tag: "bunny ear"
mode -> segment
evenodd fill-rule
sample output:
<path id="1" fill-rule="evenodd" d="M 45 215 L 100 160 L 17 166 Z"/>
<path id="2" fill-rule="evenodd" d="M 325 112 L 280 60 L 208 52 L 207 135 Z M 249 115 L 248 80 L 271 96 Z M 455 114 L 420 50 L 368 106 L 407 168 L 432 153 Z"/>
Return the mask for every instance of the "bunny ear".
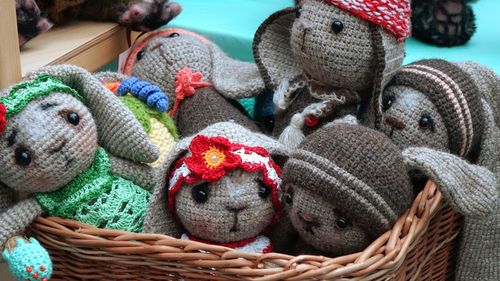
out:
<path id="1" fill-rule="evenodd" d="M 159 150 L 149 139 L 145 131 L 129 109 L 109 90 L 97 79 L 90 73 L 84 69 L 76 66 L 68 65 L 58 65 L 54 66 L 48 66 L 27 75 L 28 80 L 43 74 L 47 74 L 75 89 L 78 93 L 84 97 L 86 105 L 91 112 L 98 129 L 99 144 L 112 154 L 121 157 L 134 161 L 150 163 L 155 161 L 159 156 Z"/>
<path id="2" fill-rule="evenodd" d="M 163 176 L 161 178 L 161 183 L 156 185 L 150 200 L 143 227 L 143 231 L 147 233 L 157 233 L 167 235 L 174 237 L 180 237 L 181 233 L 181 228 L 168 207 L 168 187 L 169 171 L 171 171 L 176 162 L 185 155 L 187 151 L 192 138 L 193 137 L 181 139 L 170 153 L 162 168 L 164 172 Z"/>
<path id="3" fill-rule="evenodd" d="M 256 33 L 253 44 L 254 57 L 261 74 L 268 89 L 275 89 L 282 80 L 291 80 L 298 76 L 302 73 L 301 65 L 295 59 L 290 46 L 291 29 L 296 17 L 296 12 L 299 8 L 296 7 L 284 9 L 273 14 L 261 24 Z"/>
<path id="4" fill-rule="evenodd" d="M 235 99 L 252 97 L 262 93 L 265 87 L 259 71 L 257 67 L 254 63 L 239 61 L 231 58 L 224 53 L 219 47 L 214 44 L 209 44 L 212 55 L 212 84 L 219 92 L 227 98 Z"/>
<path id="5" fill-rule="evenodd" d="M 497 181 L 494 174 L 489 170 L 481 166 L 470 164 L 463 159 L 451 154 L 434 150 L 429 148 L 417 147 L 405 149 L 403 153 L 408 170 L 417 170 L 435 182 L 445 197 L 457 211 L 467 217 L 478 218 L 483 218 L 491 214 L 495 209 L 497 200 L 499 195 L 497 189 Z"/>

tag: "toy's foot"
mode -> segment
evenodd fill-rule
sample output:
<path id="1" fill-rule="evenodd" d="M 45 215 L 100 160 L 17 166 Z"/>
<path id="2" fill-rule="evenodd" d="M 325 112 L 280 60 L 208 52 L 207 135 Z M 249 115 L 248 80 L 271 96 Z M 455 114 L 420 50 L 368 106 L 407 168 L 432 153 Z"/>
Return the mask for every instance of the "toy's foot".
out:
<path id="1" fill-rule="evenodd" d="M 19 46 L 24 45 L 27 41 L 48 30 L 53 26 L 46 18 L 41 17 L 41 13 L 39 8 L 33 0 L 20 0 L 16 2 L 16 13 L 18 29 L 19 37 Z"/>
<path id="2" fill-rule="evenodd" d="M 127 26 L 136 31 L 150 31 L 165 25 L 178 15 L 181 11 L 181 7 L 176 3 L 169 3 L 168 0 L 157 0 L 148 3 L 144 2 L 131 5 L 120 17 L 119 20 L 120 24 Z"/>
<path id="3" fill-rule="evenodd" d="M 10 238 L 6 245 L 2 255 L 3 259 L 7 262 L 10 271 L 16 280 L 25 281 L 27 280 L 32 281 L 48 281 L 52 273 L 52 263 L 47 252 L 39 243 L 35 238 L 30 238 L 28 241 L 21 237 Z"/>
<path id="4" fill-rule="evenodd" d="M 413 14 L 412 16 L 414 36 L 425 42 L 441 46 L 453 46 L 465 44 L 472 36 L 476 29 L 475 24 L 475 18 L 471 7 L 467 5 L 466 0 L 433 0 L 431 1 L 415 1 L 413 4 Z"/>

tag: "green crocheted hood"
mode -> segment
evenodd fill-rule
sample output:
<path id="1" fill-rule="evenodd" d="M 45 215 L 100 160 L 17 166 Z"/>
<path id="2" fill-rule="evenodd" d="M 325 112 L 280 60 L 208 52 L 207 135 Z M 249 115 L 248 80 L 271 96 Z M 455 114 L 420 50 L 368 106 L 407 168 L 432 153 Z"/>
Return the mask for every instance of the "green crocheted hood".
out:
<path id="1" fill-rule="evenodd" d="M 11 89 L 8 95 L 0 97 L 0 134 L 2 134 L 6 127 L 8 119 L 13 115 L 19 112 L 26 107 L 28 103 L 40 97 L 48 95 L 54 92 L 68 93 L 83 102 L 84 98 L 74 89 L 55 79 L 48 75 L 39 75 L 36 79 L 18 84 Z"/>

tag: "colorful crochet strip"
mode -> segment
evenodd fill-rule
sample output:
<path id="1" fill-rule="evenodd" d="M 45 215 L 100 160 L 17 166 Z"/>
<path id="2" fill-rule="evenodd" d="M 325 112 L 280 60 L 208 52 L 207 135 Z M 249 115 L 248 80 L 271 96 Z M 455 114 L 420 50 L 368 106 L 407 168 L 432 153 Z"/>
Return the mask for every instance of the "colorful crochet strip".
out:
<path id="1" fill-rule="evenodd" d="M 40 97 L 48 95 L 54 92 L 66 93 L 72 95 L 83 102 L 84 98 L 75 90 L 64 84 L 62 82 L 47 75 L 41 75 L 33 80 L 21 83 L 12 88 L 7 96 L 0 97 L 0 134 L 2 133 L 6 126 L 7 119 L 19 112 L 30 102 Z"/>
<path id="2" fill-rule="evenodd" d="M 211 85 L 210 83 L 201 81 L 204 75 L 200 72 L 193 73 L 190 68 L 186 67 L 177 73 L 176 77 L 175 86 L 175 99 L 174 106 L 170 115 L 173 116 L 178 110 L 180 105 L 184 99 L 191 96 L 195 94 L 197 88 L 206 87 L 210 87 Z"/>
<path id="3" fill-rule="evenodd" d="M 134 96 L 146 102 L 148 106 L 154 107 L 160 112 L 166 112 L 169 106 L 168 99 L 165 93 L 157 86 L 145 81 L 139 79 L 135 77 L 131 77 L 122 81 L 115 93 L 119 96 L 124 96 L 130 93 Z"/>
<path id="4" fill-rule="evenodd" d="M 104 149 L 99 148 L 94 159 L 94 162 L 90 168 L 76 178 L 65 187 L 54 192 L 46 193 L 38 193 L 35 197 L 46 213 L 51 216 L 57 216 L 76 220 L 101 228 L 106 228 L 117 229 L 134 232 L 141 232 L 147 206 L 149 201 L 150 193 L 132 182 L 122 178 L 110 174 L 110 162 L 107 153 Z"/>

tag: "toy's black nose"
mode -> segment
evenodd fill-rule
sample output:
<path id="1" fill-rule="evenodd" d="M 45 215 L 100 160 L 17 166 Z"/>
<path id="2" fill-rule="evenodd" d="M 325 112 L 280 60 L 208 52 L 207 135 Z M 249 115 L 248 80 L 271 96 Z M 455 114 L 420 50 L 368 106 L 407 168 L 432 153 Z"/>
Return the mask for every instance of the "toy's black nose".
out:
<path id="1" fill-rule="evenodd" d="M 402 121 L 395 117 L 389 116 L 388 115 L 385 119 L 385 123 L 386 123 L 395 129 L 400 130 L 406 129 L 405 128 L 406 126 Z"/>

